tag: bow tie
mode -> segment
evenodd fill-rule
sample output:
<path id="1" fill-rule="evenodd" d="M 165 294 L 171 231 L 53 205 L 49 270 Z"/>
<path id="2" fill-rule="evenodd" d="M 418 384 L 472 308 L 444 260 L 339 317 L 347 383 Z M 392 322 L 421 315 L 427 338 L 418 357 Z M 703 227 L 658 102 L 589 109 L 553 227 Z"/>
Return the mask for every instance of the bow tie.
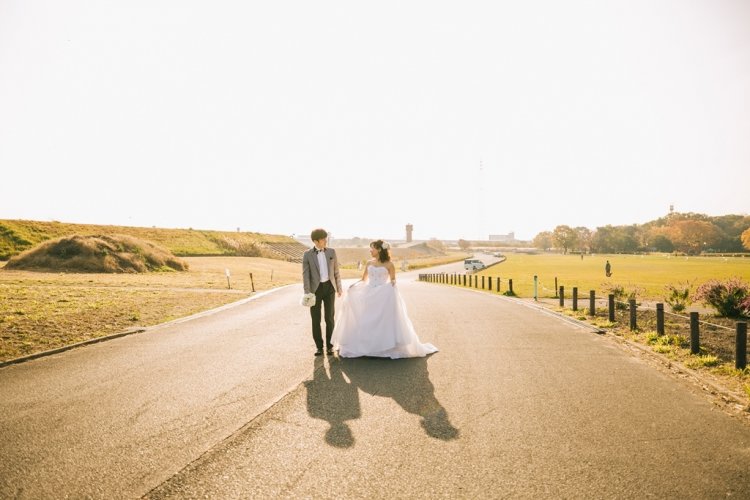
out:
<path id="1" fill-rule="evenodd" d="M 320 250 L 318 249 L 315 250 L 316 252 L 317 253 L 325 252 L 325 249 Z"/>

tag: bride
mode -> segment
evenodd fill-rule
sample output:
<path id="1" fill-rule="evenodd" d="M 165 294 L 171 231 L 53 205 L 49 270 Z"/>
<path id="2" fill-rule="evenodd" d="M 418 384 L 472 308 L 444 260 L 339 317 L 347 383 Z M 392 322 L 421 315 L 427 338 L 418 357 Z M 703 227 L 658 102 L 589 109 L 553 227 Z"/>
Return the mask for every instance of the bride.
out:
<path id="1" fill-rule="evenodd" d="M 439 351 L 431 343 L 421 344 L 407 313 L 405 304 L 396 287 L 395 268 L 390 260 L 389 245 L 381 240 L 370 243 L 370 253 L 373 258 L 366 263 L 362 279 L 350 287 L 342 302 L 333 333 L 334 349 L 339 351 L 339 356 L 346 358 L 364 356 L 396 358 L 421 357 Z"/>

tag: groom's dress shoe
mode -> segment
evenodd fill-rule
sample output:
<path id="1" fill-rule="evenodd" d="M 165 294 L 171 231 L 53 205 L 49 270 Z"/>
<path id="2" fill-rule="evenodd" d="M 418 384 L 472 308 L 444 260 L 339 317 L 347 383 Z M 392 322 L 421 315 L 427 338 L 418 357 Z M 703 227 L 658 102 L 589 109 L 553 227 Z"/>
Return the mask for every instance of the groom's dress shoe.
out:
<path id="1" fill-rule="evenodd" d="M 321 356 L 323 354 L 323 350 L 321 349 L 317 349 L 315 353 L 315 356 Z"/>

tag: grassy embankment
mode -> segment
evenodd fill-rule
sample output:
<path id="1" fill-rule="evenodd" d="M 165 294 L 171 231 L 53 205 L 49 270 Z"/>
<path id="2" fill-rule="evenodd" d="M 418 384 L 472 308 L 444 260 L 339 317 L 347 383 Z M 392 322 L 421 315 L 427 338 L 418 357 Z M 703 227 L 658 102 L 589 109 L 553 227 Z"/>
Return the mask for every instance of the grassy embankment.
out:
<path id="1" fill-rule="evenodd" d="M 254 244 L 294 242 L 291 237 L 250 232 L 236 232 L 184 229 L 152 228 L 100 225 L 76 224 L 67 223 L 17 220 L 0 220 L 0 259 L 4 260 L 49 239 L 70 235 L 124 234 L 155 243 L 165 247 L 178 256 L 212 256 L 237 255 Z"/>

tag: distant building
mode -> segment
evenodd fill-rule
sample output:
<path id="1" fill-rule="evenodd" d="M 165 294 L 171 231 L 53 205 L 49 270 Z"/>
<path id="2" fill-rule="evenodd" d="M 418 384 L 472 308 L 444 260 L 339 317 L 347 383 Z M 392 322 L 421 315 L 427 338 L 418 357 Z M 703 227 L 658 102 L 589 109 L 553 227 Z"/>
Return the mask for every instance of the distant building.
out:
<path id="1" fill-rule="evenodd" d="M 515 236 L 514 232 L 511 232 L 507 234 L 493 235 L 489 235 L 489 240 L 491 241 L 506 242 L 514 242 L 515 240 Z"/>

